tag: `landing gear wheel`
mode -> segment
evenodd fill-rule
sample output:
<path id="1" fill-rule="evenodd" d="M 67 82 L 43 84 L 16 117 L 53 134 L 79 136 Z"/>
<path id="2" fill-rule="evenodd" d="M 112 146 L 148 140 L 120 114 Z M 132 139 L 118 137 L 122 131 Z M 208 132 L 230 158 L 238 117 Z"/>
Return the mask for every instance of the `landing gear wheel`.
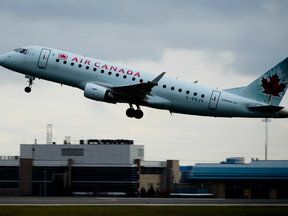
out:
<path id="1" fill-rule="evenodd" d="M 28 93 L 32 92 L 31 91 L 31 88 L 33 84 L 33 80 L 35 80 L 35 77 L 31 76 L 25 76 L 25 78 L 29 78 L 28 82 L 29 84 L 29 86 L 25 88 L 25 92 Z"/>
<path id="2" fill-rule="evenodd" d="M 127 117 L 131 118 L 135 117 L 137 119 L 141 119 L 143 116 L 144 115 L 142 110 L 140 109 L 139 105 L 135 105 L 137 106 L 137 110 L 134 109 L 132 104 L 128 104 L 130 105 L 130 108 L 127 109 L 126 112 Z"/>
<path id="3" fill-rule="evenodd" d="M 30 87 L 26 87 L 25 90 L 26 93 L 30 93 L 31 92 L 31 88 Z"/>
<path id="4" fill-rule="evenodd" d="M 136 112 L 134 108 L 128 108 L 126 111 L 126 113 L 127 117 L 132 118 L 134 117 L 135 113 Z"/>
<path id="5" fill-rule="evenodd" d="M 143 116 L 144 115 L 142 110 L 138 109 L 139 110 L 135 110 L 134 117 L 137 119 L 141 119 Z"/>

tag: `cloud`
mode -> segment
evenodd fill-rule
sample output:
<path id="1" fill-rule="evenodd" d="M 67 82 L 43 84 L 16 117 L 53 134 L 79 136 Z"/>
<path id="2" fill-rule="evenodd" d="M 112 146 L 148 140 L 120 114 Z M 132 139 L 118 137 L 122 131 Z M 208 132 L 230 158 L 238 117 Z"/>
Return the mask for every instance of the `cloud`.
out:
<path id="1" fill-rule="evenodd" d="M 288 36 L 287 21 L 287 1 L 229 1 L 225 0 L 177 1 L 53 1 L 1 1 L 0 14 L 2 32 L 0 48 L 1 54 L 25 45 L 38 45 L 50 47 L 113 62 L 159 74 L 165 70 L 167 76 L 193 82 L 197 79 L 199 84 L 223 89 L 247 85 L 286 57 L 288 48 L 286 41 Z M 27 83 L 22 75 L 0 68 L 0 105 L 1 109 L 0 116 L 0 144 L 3 154 L 19 154 L 19 142 L 33 143 L 36 137 L 39 143 L 46 143 L 46 124 L 53 123 L 53 142 L 62 143 L 65 136 L 71 136 L 71 141 L 90 138 L 125 138 L 135 140 L 135 144 L 145 144 L 145 158 L 160 160 L 169 158 L 180 159 L 181 164 L 192 164 L 198 161 L 221 161 L 230 156 L 246 156 L 246 161 L 253 157 L 264 158 L 264 125 L 260 119 L 231 119 L 190 116 L 175 114 L 171 116 L 169 112 L 143 107 L 145 117 L 141 120 L 129 119 L 124 115 L 128 104 L 113 105 L 85 99 L 81 90 L 41 80 L 37 80 L 31 94 L 26 94 L 23 90 Z M 286 120 L 273 120 L 269 125 L 269 140 L 271 144 L 271 158 L 287 159 L 285 143 Z M 288 107 L 288 98 L 286 94 L 281 104 Z"/>

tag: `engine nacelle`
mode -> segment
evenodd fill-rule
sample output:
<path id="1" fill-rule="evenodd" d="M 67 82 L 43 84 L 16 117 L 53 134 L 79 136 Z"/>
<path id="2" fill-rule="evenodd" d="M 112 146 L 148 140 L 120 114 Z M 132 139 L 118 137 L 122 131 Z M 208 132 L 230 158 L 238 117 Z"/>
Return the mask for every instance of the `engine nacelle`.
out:
<path id="1" fill-rule="evenodd" d="M 84 94 L 85 97 L 93 100 L 109 102 L 115 103 L 115 96 L 106 88 L 102 86 L 91 83 L 87 83 L 85 87 Z"/>

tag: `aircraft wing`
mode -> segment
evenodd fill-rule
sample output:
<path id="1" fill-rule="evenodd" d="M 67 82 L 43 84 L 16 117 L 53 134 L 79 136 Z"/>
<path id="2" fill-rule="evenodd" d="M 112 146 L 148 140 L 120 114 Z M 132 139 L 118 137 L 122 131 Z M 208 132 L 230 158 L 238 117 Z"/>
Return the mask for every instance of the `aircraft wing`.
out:
<path id="1" fill-rule="evenodd" d="M 159 80 L 164 76 L 166 72 L 163 72 L 152 81 L 150 82 L 142 83 L 131 85 L 117 86 L 111 87 L 109 88 L 111 92 L 121 99 L 123 100 L 131 103 L 139 101 L 144 101 L 148 99 L 147 95 L 151 96 L 155 96 L 151 93 L 153 87 L 158 85 Z"/>

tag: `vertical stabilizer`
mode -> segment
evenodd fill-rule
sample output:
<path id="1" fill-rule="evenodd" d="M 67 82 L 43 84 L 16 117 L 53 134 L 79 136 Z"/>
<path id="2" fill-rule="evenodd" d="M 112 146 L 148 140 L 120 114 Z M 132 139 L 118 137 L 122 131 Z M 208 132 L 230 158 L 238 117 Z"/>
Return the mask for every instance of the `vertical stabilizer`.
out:
<path id="1" fill-rule="evenodd" d="M 250 84 L 244 89 L 243 90 L 240 95 L 257 101 L 262 102 L 269 104 L 278 106 L 280 103 L 288 87 L 288 57 L 281 62 Z"/>

